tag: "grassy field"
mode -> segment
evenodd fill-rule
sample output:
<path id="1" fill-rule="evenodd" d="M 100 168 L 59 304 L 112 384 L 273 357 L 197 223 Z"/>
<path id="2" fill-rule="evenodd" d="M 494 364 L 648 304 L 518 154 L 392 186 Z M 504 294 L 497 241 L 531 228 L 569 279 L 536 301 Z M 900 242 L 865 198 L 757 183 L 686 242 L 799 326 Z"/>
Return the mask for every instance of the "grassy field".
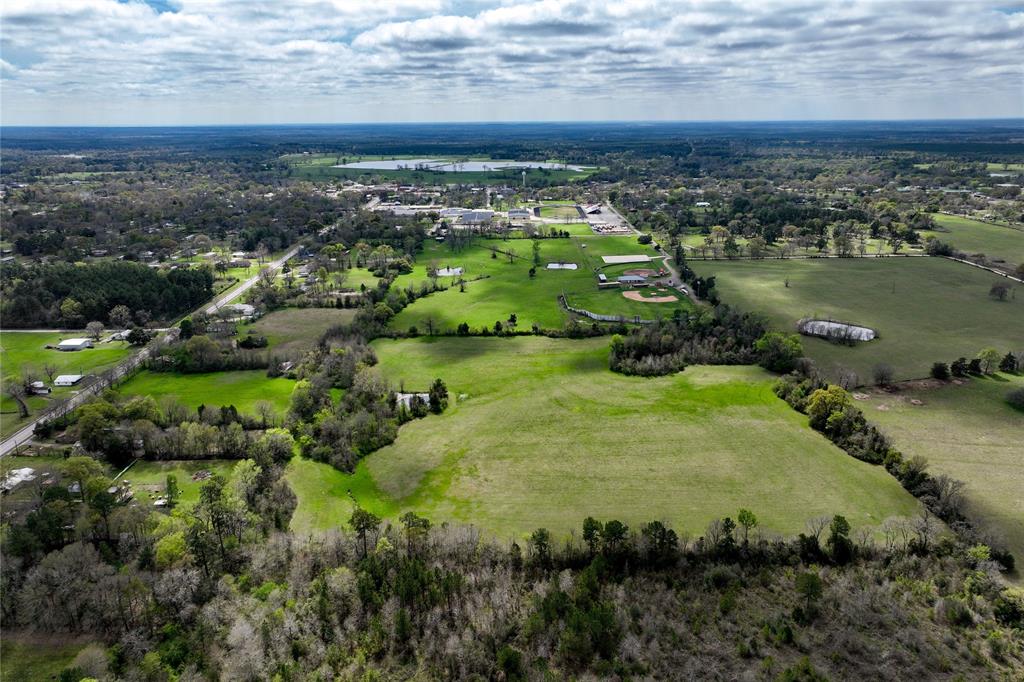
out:
<path id="1" fill-rule="evenodd" d="M 178 505 L 190 506 L 198 502 L 200 488 L 206 481 L 194 481 L 191 476 L 201 471 L 207 471 L 229 478 L 236 464 L 235 460 L 171 460 L 169 461 L 138 461 L 125 473 L 123 478 L 131 482 L 136 499 L 140 504 L 152 506 L 152 501 L 164 494 L 167 476 L 173 474 L 176 478 L 181 494 Z"/>
<path id="2" fill-rule="evenodd" d="M 564 293 L 570 304 L 602 314 L 636 316 L 653 319 L 659 316 L 670 316 L 675 309 L 690 307 L 686 300 L 669 303 L 647 303 L 627 300 L 618 289 L 597 289 L 595 269 L 603 265 L 600 255 L 637 254 L 658 255 L 650 246 L 640 246 L 633 237 L 607 237 L 592 236 L 541 240 L 540 265 L 533 279 L 528 276 L 532 264 L 532 240 L 478 240 L 457 254 L 438 242 L 428 242 L 423 253 L 418 256 L 414 272 L 397 278 L 394 286 L 404 288 L 427 280 L 427 268 L 433 261 L 440 267 L 464 267 L 465 291 L 460 292 L 452 277 L 438 279 L 452 288 L 415 302 L 396 316 L 392 324 L 397 330 L 415 326 L 422 332 L 427 329 L 427 320 L 432 319 L 438 329 L 453 329 L 464 320 L 475 328 L 500 320 L 503 324 L 512 312 L 517 315 L 519 329 L 529 329 L 534 322 L 544 328 L 561 328 L 567 319 L 567 312 L 558 304 L 558 296 Z M 578 270 L 549 270 L 545 267 L 548 262 L 570 262 L 579 265 Z M 511 263 L 503 253 L 491 259 L 492 247 L 517 254 Z"/>
<path id="3" fill-rule="evenodd" d="M 277 353 L 298 354 L 312 349 L 325 331 L 334 326 L 350 323 L 355 315 L 355 309 L 312 308 L 287 308 L 270 313 L 240 331 L 241 336 L 247 333 L 266 336 L 273 352 Z"/>
<path id="4" fill-rule="evenodd" d="M 78 653 L 89 644 L 89 640 L 77 637 L 5 631 L 0 656 L 0 679 L 4 682 L 39 682 L 56 679 L 63 670 L 71 665 Z"/>
<path id="5" fill-rule="evenodd" d="M 990 258 L 999 258 L 1015 264 L 1024 263 L 1024 231 L 956 216 L 941 214 L 931 214 L 936 223 L 941 229 L 936 231 L 922 231 L 922 237 L 933 236 L 968 254 L 983 253 Z"/>
<path id="6" fill-rule="evenodd" d="M 194 374 L 183 374 L 143 371 L 118 388 L 119 392 L 126 395 L 150 395 L 158 401 L 166 398 L 175 400 L 191 408 L 206 405 L 209 409 L 233 404 L 242 414 L 255 414 L 255 404 L 260 401 L 268 401 L 275 406 L 279 415 L 283 415 L 288 408 L 291 393 L 295 382 L 284 377 L 268 378 L 264 370 L 248 370 L 244 371 L 217 372 Z"/>
<path id="7" fill-rule="evenodd" d="M 1006 280 L 969 266 L 938 258 L 903 258 L 897 259 L 846 259 L 691 262 L 692 267 L 700 276 L 717 275 L 716 286 L 722 300 L 741 309 L 763 312 L 775 327 L 792 332 L 798 319 L 809 316 L 834 319 L 871 327 L 879 333 L 879 339 L 852 347 L 836 345 L 817 338 L 803 337 L 805 352 L 816 361 L 820 369 L 834 377 L 838 366 L 856 371 L 863 383 L 872 381 L 872 367 L 882 362 L 892 366 L 898 379 L 927 377 L 933 361 L 952 361 L 959 356 L 974 357 L 981 348 L 992 346 L 1004 352 L 1019 349 L 1024 341 L 1024 290 L 1014 299 L 999 303 L 987 296 L 992 283 Z"/>
<path id="8" fill-rule="evenodd" d="M 580 214 L 578 210 L 573 206 L 542 206 L 540 210 L 540 216 L 543 218 L 565 218 L 578 219 Z"/>
<path id="9" fill-rule="evenodd" d="M 131 347 L 124 342 L 98 343 L 96 348 L 72 352 L 65 352 L 44 348 L 48 344 L 55 345 L 62 339 L 86 336 L 85 332 L 77 333 L 42 333 L 3 331 L 0 335 L 0 367 L 3 383 L 11 381 L 29 371 L 48 384 L 50 383 L 43 370 L 47 364 L 56 368 L 56 374 L 88 374 L 97 372 L 112 366 L 129 353 Z M 27 420 L 18 419 L 18 409 L 15 402 L 5 396 L 0 403 L 0 433 L 4 438 L 13 433 Z M 57 388 L 48 396 L 33 396 L 27 402 L 32 413 L 45 408 L 50 401 L 66 398 L 75 388 Z"/>
<path id="10" fill-rule="evenodd" d="M 516 186 L 522 182 L 522 169 L 482 171 L 451 172 L 408 169 L 395 169 L 383 170 L 359 168 L 344 168 L 334 167 L 340 159 L 348 162 L 378 160 L 380 157 L 347 155 L 292 155 L 280 157 L 289 164 L 289 176 L 320 180 L 335 178 L 352 179 L 375 179 L 425 184 L 504 184 Z M 582 171 L 532 168 L 526 171 L 526 184 L 540 180 L 547 182 L 562 183 L 585 178 L 598 170 L 586 168 Z M 406 155 L 387 155 L 385 159 L 420 158 Z M 484 158 L 470 160 L 490 160 Z M 448 157 L 442 156 L 436 158 L 443 159 Z"/>
<path id="11" fill-rule="evenodd" d="M 647 379 L 617 375 L 607 369 L 607 339 L 573 341 L 521 336 L 513 339 L 447 339 L 374 342 L 384 375 L 411 388 L 424 387 L 435 377 L 444 377 L 455 402 L 446 413 L 404 425 L 395 444 L 368 456 L 350 477 L 304 460 L 293 462 L 288 476 L 300 502 L 294 525 L 303 531 L 340 524 L 349 514 L 348 490 L 363 506 L 389 517 L 411 508 L 437 521 L 471 523 L 500 536 L 519 536 L 541 526 L 561 533 L 577 526 L 586 515 L 618 519 L 634 524 L 653 519 L 666 519 L 682 530 L 699 534 L 712 518 L 734 514 L 741 506 L 755 510 L 765 527 L 782 533 L 797 533 L 810 516 L 843 512 L 854 525 L 878 524 L 888 516 L 912 513 L 917 503 L 883 470 L 851 459 L 807 427 L 804 418 L 773 396 L 770 375 L 754 367 L 692 367 L 675 376 Z"/>
<path id="12" fill-rule="evenodd" d="M 929 383 L 897 392 L 872 391 L 869 400 L 860 403 L 868 417 L 894 439 L 896 446 L 907 455 L 921 455 L 929 459 L 933 473 L 945 473 L 968 483 L 968 499 L 975 514 L 1007 540 L 1020 565 L 1024 558 L 1024 414 L 1008 406 L 1003 397 L 1014 387 L 1024 387 L 1024 376 L 997 374 L 990 378 L 974 378 L 961 385 Z M 918 400 L 923 404 L 915 405 L 910 400 Z"/>

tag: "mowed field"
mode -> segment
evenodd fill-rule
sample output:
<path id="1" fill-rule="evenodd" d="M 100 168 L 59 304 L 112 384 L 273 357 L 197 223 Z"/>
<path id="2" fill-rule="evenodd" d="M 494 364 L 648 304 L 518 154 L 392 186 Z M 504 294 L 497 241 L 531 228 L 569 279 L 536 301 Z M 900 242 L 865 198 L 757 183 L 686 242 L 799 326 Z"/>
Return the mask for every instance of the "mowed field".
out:
<path id="1" fill-rule="evenodd" d="M 877 525 L 889 516 L 913 514 L 917 504 L 883 469 L 854 460 L 807 427 L 805 419 L 772 394 L 770 375 L 755 367 L 691 367 L 679 375 L 650 379 L 620 376 L 607 370 L 607 338 L 574 341 L 536 337 L 510 338 L 448 338 L 374 342 L 384 376 L 411 389 L 425 388 L 436 376 L 445 379 L 454 402 L 447 412 L 403 425 L 396 443 L 367 457 L 350 476 L 302 459 L 292 463 L 288 478 L 300 500 L 293 527 L 303 531 L 343 524 L 350 511 L 348 491 L 366 508 L 391 518 L 410 508 L 438 522 L 447 520 L 474 525 L 502 537 L 521 536 L 540 526 L 564 534 L 590 515 L 637 524 L 654 519 L 669 521 L 678 529 L 699 535 L 713 518 L 735 514 L 742 506 L 756 511 L 765 528 L 790 535 L 803 529 L 805 521 L 816 515 L 842 513 L 856 526 Z"/>
<path id="2" fill-rule="evenodd" d="M 932 473 L 945 473 L 968 484 L 967 497 L 974 513 L 992 529 L 1007 540 L 1020 565 L 1024 557 L 1024 414 L 1005 402 L 1004 397 L 1011 389 L 1024 387 L 1024 375 L 1000 374 L 987 378 L 970 378 L 961 384 L 930 382 L 894 393 L 878 391 L 870 393 L 870 399 L 858 403 L 870 420 L 893 438 L 896 446 L 907 456 L 920 455 L 930 460 Z M 914 405 L 910 400 L 919 400 L 921 405 Z"/>
<path id="3" fill-rule="evenodd" d="M 14 380 L 28 372 L 50 385 L 49 381 L 43 370 L 47 364 L 56 368 L 56 374 L 87 374 L 99 372 L 115 364 L 130 352 L 130 346 L 125 342 L 97 343 L 95 348 L 69 352 L 46 349 L 46 345 L 56 345 L 60 340 L 86 336 L 85 332 L 77 333 L 42 333 L 3 331 L 0 335 L 0 367 L 3 383 Z M 4 395 L 0 404 L 0 433 L 4 437 L 11 435 L 27 420 L 18 419 L 18 408 L 14 401 Z M 49 396 L 31 396 L 27 402 L 32 413 L 45 408 L 50 401 L 66 398 L 75 388 L 56 388 Z"/>
<path id="4" fill-rule="evenodd" d="M 314 348 L 322 335 L 332 327 L 350 323 L 355 315 L 356 309 L 310 308 L 286 308 L 266 315 L 242 330 L 240 336 L 248 333 L 265 336 L 268 340 L 270 349 L 274 354 L 297 355 Z"/>
<path id="5" fill-rule="evenodd" d="M 600 258 L 604 255 L 657 254 L 651 247 L 639 245 L 632 237 L 574 237 L 566 239 L 541 239 L 540 261 L 534 278 L 529 277 L 529 269 L 533 266 L 532 240 L 518 239 L 504 241 L 478 239 L 462 251 L 452 252 L 446 245 L 428 241 L 422 254 L 418 255 L 414 272 L 396 279 L 395 287 L 417 286 L 427 280 L 427 268 L 433 261 L 440 267 L 462 267 L 466 283 L 464 292 L 459 291 L 454 277 L 441 277 L 438 281 L 452 287 L 447 291 L 433 294 L 415 302 L 394 318 L 392 327 L 403 330 L 415 325 L 423 333 L 429 318 L 439 330 L 454 329 L 463 321 L 475 328 L 493 325 L 496 320 L 505 323 L 511 313 L 516 313 L 519 329 L 529 329 L 535 323 L 544 328 L 562 328 L 569 316 L 558 304 L 558 295 L 565 294 L 570 304 L 601 314 L 635 316 L 651 319 L 670 316 L 675 309 L 687 309 L 690 304 L 683 296 L 676 303 L 645 303 L 627 300 L 618 289 L 598 290 L 595 269 L 604 265 Z M 577 263 L 577 270 L 547 270 L 546 265 L 552 262 Z M 503 253 L 492 259 L 492 248 L 516 254 L 512 261 Z"/>
<path id="6" fill-rule="evenodd" d="M 197 408 L 200 404 L 215 409 L 233 404 L 240 413 L 254 415 L 256 402 L 267 401 L 274 405 L 279 416 L 283 416 L 288 408 L 290 398 L 295 382 L 285 377 L 267 378 L 265 369 L 188 374 L 142 371 L 117 388 L 124 395 L 150 395 L 159 402 L 168 399 L 179 402 L 190 408 Z"/>
<path id="7" fill-rule="evenodd" d="M 701 276 L 716 275 L 716 287 L 722 300 L 740 309 L 761 312 L 780 330 L 795 331 L 795 323 L 802 317 L 829 318 L 874 328 L 880 338 L 854 347 L 833 344 L 818 338 L 802 337 L 806 354 L 815 360 L 821 370 L 834 378 L 839 367 L 855 370 L 863 383 L 871 383 L 873 366 L 882 362 L 893 366 L 897 379 L 925 378 L 935 360 L 949 362 L 960 356 L 973 357 L 984 347 L 995 347 L 1003 353 L 1024 348 L 1024 288 L 1012 299 L 999 303 L 988 296 L 992 283 L 1008 281 L 977 268 L 944 259 L 919 257 L 915 258 L 889 258 L 691 262 L 691 267 Z"/>
<path id="8" fill-rule="evenodd" d="M 922 231 L 922 237 L 933 236 L 968 254 L 982 253 L 991 258 L 998 258 L 1014 264 L 1024 263 L 1024 230 L 991 224 L 956 216 L 941 214 L 931 214 L 940 229 L 935 231 Z"/>

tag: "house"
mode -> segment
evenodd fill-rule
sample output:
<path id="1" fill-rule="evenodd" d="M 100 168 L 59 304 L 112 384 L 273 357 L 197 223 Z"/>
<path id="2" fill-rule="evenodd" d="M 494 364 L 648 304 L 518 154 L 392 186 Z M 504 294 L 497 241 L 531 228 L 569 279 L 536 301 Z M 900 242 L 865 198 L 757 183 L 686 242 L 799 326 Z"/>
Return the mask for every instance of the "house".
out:
<path id="1" fill-rule="evenodd" d="M 34 381 L 28 387 L 30 392 L 35 395 L 42 395 L 49 394 L 52 390 L 41 381 Z"/>
<path id="2" fill-rule="evenodd" d="M 58 342 L 57 349 L 61 351 L 77 351 L 93 347 L 93 343 L 91 339 L 85 338 L 73 338 Z"/>
<path id="3" fill-rule="evenodd" d="M 637 275 L 625 275 L 617 277 L 617 279 L 620 284 L 630 286 L 644 286 L 648 283 L 645 277 Z"/>
<path id="4" fill-rule="evenodd" d="M 58 375 L 54 380 L 54 385 L 64 387 L 75 385 L 83 379 L 83 375 L 78 374 L 74 375 Z"/>

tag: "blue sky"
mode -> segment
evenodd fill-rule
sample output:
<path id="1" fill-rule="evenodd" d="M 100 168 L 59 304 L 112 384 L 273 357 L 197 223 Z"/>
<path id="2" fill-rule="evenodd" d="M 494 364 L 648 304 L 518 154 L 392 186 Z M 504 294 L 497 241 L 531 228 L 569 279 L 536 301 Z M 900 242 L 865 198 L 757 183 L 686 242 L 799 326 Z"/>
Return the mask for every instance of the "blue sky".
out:
<path id="1" fill-rule="evenodd" d="M 514 2 L 419 0 L 5 0 L 0 5 L 0 122 L 7 125 L 144 125 L 388 121 L 870 119 L 1024 117 L 1024 2 L 757 0 L 613 0 Z"/>

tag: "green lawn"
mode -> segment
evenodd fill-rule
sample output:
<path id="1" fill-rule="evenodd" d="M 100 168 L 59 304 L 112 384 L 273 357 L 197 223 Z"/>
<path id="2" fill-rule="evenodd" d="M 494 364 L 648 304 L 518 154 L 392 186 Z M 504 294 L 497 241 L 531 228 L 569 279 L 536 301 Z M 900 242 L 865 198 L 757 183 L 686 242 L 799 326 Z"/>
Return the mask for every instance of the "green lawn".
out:
<path id="1" fill-rule="evenodd" d="M 935 231 L 922 231 L 922 237 L 933 236 L 968 254 L 984 253 L 988 257 L 1002 259 L 1015 264 L 1024 263 L 1024 230 L 990 224 L 957 216 L 941 214 L 931 214 L 936 223 L 942 229 Z"/>
<path id="2" fill-rule="evenodd" d="M 266 336 L 274 353 L 297 354 L 312 349 L 326 330 L 334 326 L 350 323 L 355 315 L 355 309 L 312 308 L 286 308 L 268 314 L 247 327 L 240 329 L 240 336 L 249 333 Z"/>
<path id="3" fill-rule="evenodd" d="M 644 318 L 669 317 L 676 308 L 687 309 L 690 304 L 685 299 L 674 303 L 646 303 L 627 300 L 618 289 L 598 290 L 595 269 L 604 266 L 599 256 L 633 254 L 658 255 L 651 247 L 637 244 L 635 238 L 591 236 L 541 240 L 540 265 L 534 278 L 528 277 L 532 264 L 532 240 L 475 240 L 472 245 L 457 253 L 436 242 L 427 242 L 423 253 L 418 256 L 414 272 L 396 279 L 395 287 L 417 286 L 427 280 L 426 269 L 432 261 L 440 267 L 463 267 L 467 290 L 460 292 L 452 277 L 441 277 L 438 282 L 451 286 L 448 291 L 434 294 L 413 303 L 394 318 L 392 327 L 403 330 L 415 325 L 422 332 L 428 328 L 428 320 L 433 320 L 437 329 L 453 329 L 464 320 L 475 328 L 500 320 L 504 323 L 512 312 L 517 315 L 519 329 L 528 329 L 535 323 L 544 328 L 561 328 L 569 317 L 558 303 L 558 296 L 564 293 L 571 305 L 602 314 L 633 316 L 638 315 Z M 579 265 L 578 270 L 548 270 L 545 265 L 550 262 L 570 262 Z M 518 256 L 511 262 L 503 253 L 492 259 L 490 247 L 512 252 Z M 485 278 L 473 281 L 478 275 Z"/>
<path id="4" fill-rule="evenodd" d="M 578 210 L 573 206 L 542 206 L 540 210 L 540 216 L 544 218 L 565 218 L 578 219 L 580 214 Z"/>
<path id="5" fill-rule="evenodd" d="M 87 374 L 99 372 L 115 364 L 130 352 L 130 346 L 125 342 L 97 343 L 95 348 L 71 352 L 58 351 L 44 348 L 48 344 L 55 345 L 61 340 L 86 335 L 84 331 L 80 333 L 42 333 L 3 331 L 0 335 L 0 365 L 4 384 L 28 372 L 50 385 L 43 368 L 51 364 L 56 370 L 55 374 Z M 18 418 L 18 410 L 14 401 L 5 396 L 0 404 L 0 434 L 6 438 L 19 428 L 25 421 Z M 51 401 L 66 398 L 75 388 L 56 388 L 48 397 L 36 396 L 29 399 L 29 406 L 32 413 L 45 408 Z"/>
<path id="6" fill-rule="evenodd" d="M 384 376 L 412 388 L 426 387 L 434 377 L 444 377 L 455 402 L 446 413 L 403 425 L 396 443 L 367 457 L 351 477 L 307 461 L 293 462 L 288 476 L 300 502 L 293 525 L 303 531 L 341 524 L 349 515 L 348 490 L 364 506 L 389 518 L 411 508 L 438 522 L 446 520 L 473 524 L 499 536 L 521 536 L 542 525 L 560 533 L 578 526 L 584 517 L 618 518 L 634 525 L 653 519 L 665 519 L 680 529 L 699 535 L 712 518 L 734 514 L 741 506 L 754 510 L 766 528 L 789 534 L 800 531 L 808 517 L 842 512 L 856 525 L 879 524 L 888 516 L 912 514 L 917 504 L 883 469 L 853 460 L 806 426 L 805 419 L 773 395 L 770 375 L 755 367 L 692 367 L 675 376 L 647 379 L 617 375 L 607 369 L 607 339 L 572 341 L 533 337 L 505 339 L 456 338 L 374 342 Z"/>
<path id="7" fill-rule="evenodd" d="M 149 395 L 159 400 L 166 398 L 180 402 L 193 409 L 204 404 L 210 409 L 233 404 L 240 413 L 255 414 L 255 403 L 265 400 L 275 405 L 279 415 L 283 415 L 288 408 L 291 393 L 295 382 L 284 377 L 268 378 L 264 370 L 237 371 L 188 374 L 142 371 L 117 389 L 124 395 Z"/>
<path id="8" fill-rule="evenodd" d="M 1014 387 L 1024 387 L 1024 375 L 997 374 L 990 378 L 974 378 L 961 385 L 932 383 L 896 393 L 872 392 L 869 400 L 860 403 L 868 417 L 894 439 L 896 446 L 907 455 L 922 455 L 930 461 L 933 473 L 946 473 L 968 484 L 968 499 L 976 514 L 1007 540 L 1020 565 L 1024 562 L 1024 414 L 1010 407 L 1003 398 Z M 924 404 L 916 405 L 909 401 L 917 399 Z"/>
<path id="9" fill-rule="evenodd" d="M 777 329 L 794 331 L 796 322 L 803 317 L 829 318 L 871 327 L 879 333 L 879 339 L 852 347 L 832 344 L 822 339 L 803 337 L 804 350 L 829 376 L 836 376 L 838 366 L 856 371 L 862 382 L 872 382 L 872 368 L 881 362 L 893 366 L 898 379 L 927 377 L 933 361 L 951 361 L 960 356 L 973 357 L 984 347 L 993 346 L 1002 351 L 1019 350 L 1024 339 L 1024 289 L 1012 300 L 996 302 L 987 295 L 993 282 L 1007 280 L 970 266 L 939 258 L 893 258 L 889 259 L 847 259 L 690 262 L 692 268 L 701 276 L 717 275 L 716 286 L 722 300 L 742 309 L 763 312 Z"/>

